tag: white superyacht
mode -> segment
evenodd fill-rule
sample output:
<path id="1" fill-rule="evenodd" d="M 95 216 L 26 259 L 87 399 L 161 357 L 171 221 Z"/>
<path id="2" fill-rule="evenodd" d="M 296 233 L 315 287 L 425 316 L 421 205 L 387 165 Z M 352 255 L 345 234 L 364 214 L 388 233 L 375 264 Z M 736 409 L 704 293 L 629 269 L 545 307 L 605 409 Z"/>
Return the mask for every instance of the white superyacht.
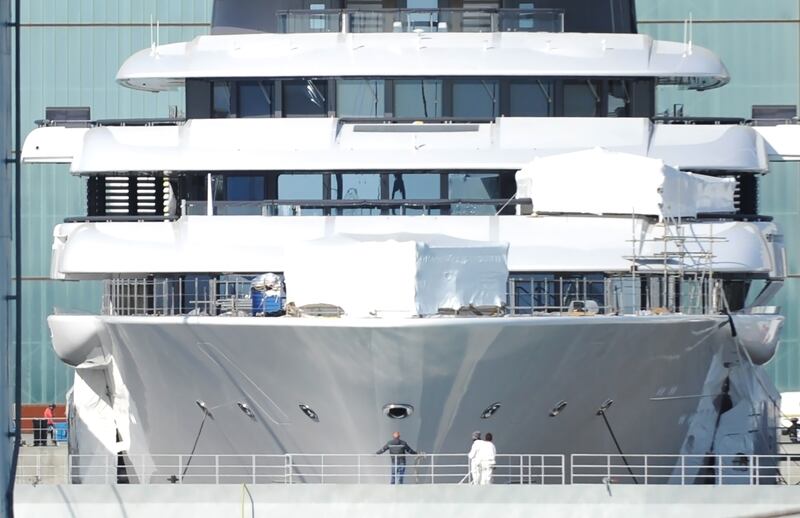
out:
<path id="1" fill-rule="evenodd" d="M 433 453 L 463 452 L 472 430 L 492 430 L 502 452 L 720 454 L 775 453 L 779 397 L 761 366 L 774 356 L 783 319 L 770 303 L 786 275 L 781 230 L 757 209 L 757 177 L 768 172 L 769 160 L 787 158 L 774 134 L 736 121 L 657 120 L 654 116 L 658 84 L 702 90 L 724 86 L 730 78 L 722 62 L 707 49 L 630 34 L 565 32 L 563 11 L 494 5 L 385 9 L 347 1 L 339 10 L 315 4 L 306 9 L 275 11 L 275 32 L 216 34 L 142 50 L 123 63 L 116 79 L 122 86 L 155 92 L 184 89 L 187 120 L 44 123 L 27 138 L 22 155 L 27 162 L 64 162 L 87 181 L 87 212 L 54 228 L 52 278 L 103 281 L 103 309 L 99 315 L 55 314 L 48 319 L 56 352 L 76 373 L 69 399 L 72 453 L 147 457 L 168 454 L 370 453 L 396 429 L 415 449 Z"/>

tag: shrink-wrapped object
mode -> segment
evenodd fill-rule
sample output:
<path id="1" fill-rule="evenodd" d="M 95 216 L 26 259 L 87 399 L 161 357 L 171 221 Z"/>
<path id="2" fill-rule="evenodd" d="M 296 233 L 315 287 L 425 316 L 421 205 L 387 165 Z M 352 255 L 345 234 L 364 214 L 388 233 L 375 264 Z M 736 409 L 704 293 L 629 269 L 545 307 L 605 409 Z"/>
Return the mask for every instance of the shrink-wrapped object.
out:
<path id="1" fill-rule="evenodd" d="M 389 234 L 374 236 L 339 235 L 293 246 L 288 253 L 285 275 L 287 301 L 299 307 L 318 304 L 328 304 L 341 307 L 348 316 L 410 317 L 436 314 L 441 309 L 456 310 L 469 306 L 504 306 L 508 272 L 507 261 L 508 243 L 467 241 L 438 235 Z"/>
<path id="2" fill-rule="evenodd" d="M 735 180 L 731 178 L 718 178 L 681 171 L 665 164 L 662 160 L 596 148 L 582 151 L 537 158 L 516 173 L 517 198 L 531 198 L 534 212 L 551 213 L 617 214 L 651 215 L 665 218 L 695 217 L 700 213 L 731 213 L 735 211 L 734 200 Z"/>

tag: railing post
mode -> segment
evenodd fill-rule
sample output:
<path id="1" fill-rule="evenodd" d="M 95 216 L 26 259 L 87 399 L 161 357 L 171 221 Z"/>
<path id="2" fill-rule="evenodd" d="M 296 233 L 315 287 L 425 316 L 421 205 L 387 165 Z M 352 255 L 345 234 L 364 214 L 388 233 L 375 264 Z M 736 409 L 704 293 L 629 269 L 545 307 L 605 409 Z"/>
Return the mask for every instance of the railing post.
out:
<path id="1" fill-rule="evenodd" d="M 524 455 L 520 454 L 519 457 L 519 483 L 522 484 L 524 483 Z"/>
<path id="2" fill-rule="evenodd" d="M 717 455 L 717 481 L 716 485 L 721 485 L 722 483 L 722 459 L 721 455 Z"/>
<path id="3" fill-rule="evenodd" d="M 292 485 L 293 471 L 292 462 L 292 458 L 291 454 L 287 454 L 286 457 L 286 465 L 288 472 L 288 484 Z"/>
<path id="4" fill-rule="evenodd" d="M 359 486 L 361 483 L 361 454 L 357 454 L 357 482 Z"/>
<path id="5" fill-rule="evenodd" d="M 644 455 L 644 485 L 648 485 L 649 482 L 648 477 L 648 460 L 649 456 L 648 455 Z"/>
<path id="6" fill-rule="evenodd" d="M 680 457 L 681 461 L 681 485 L 685 485 L 685 455 L 681 455 Z"/>
<path id="7" fill-rule="evenodd" d="M 183 482 L 183 477 L 184 479 L 183 472 L 183 455 L 178 455 L 178 481 L 181 485 Z"/>
<path id="8" fill-rule="evenodd" d="M 323 454 L 319 456 L 321 460 L 320 465 L 321 472 L 320 475 L 320 483 L 324 484 L 324 465 L 325 455 Z"/>
<path id="9" fill-rule="evenodd" d="M 219 455 L 215 455 L 215 484 L 219 486 Z"/>
<path id="10" fill-rule="evenodd" d="M 251 475 L 252 475 L 251 480 L 253 485 L 257 484 L 256 483 L 256 455 L 252 455 L 251 458 L 251 466 L 252 470 Z"/>
<path id="11" fill-rule="evenodd" d="M 432 454 L 431 457 L 431 484 L 435 484 L 435 478 L 434 474 L 435 464 L 436 454 Z"/>

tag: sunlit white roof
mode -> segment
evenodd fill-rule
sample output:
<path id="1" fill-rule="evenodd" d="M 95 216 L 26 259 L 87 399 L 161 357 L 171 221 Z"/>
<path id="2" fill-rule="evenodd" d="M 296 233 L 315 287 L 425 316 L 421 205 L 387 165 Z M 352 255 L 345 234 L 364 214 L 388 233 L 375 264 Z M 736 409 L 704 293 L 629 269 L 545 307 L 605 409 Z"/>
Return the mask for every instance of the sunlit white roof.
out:
<path id="1" fill-rule="evenodd" d="M 189 42 L 164 45 L 139 51 L 124 62 L 116 78 L 123 86 L 150 91 L 168 90 L 181 86 L 186 78 L 271 77 L 502 76 L 655 77 L 663 84 L 682 84 L 691 88 L 704 89 L 725 85 L 729 80 L 728 71 L 716 55 L 704 48 L 657 40 L 639 34 L 605 34 L 497 32 L 493 33 L 377 33 L 261 34 L 200 36 Z"/>

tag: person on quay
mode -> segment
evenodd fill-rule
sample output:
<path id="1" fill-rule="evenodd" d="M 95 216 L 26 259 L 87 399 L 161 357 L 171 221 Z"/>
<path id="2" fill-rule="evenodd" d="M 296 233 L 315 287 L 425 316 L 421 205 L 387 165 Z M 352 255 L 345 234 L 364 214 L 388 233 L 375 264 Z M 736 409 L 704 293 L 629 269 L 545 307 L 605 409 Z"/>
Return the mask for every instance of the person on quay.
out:
<path id="1" fill-rule="evenodd" d="M 392 435 L 392 439 L 387 442 L 383 447 L 376 452 L 376 454 L 382 454 L 388 450 L 391 457 L 391 473 L 390 484 L 403 484 L 403 482 L 406 466 L 406 453 L 413 455 L 418 454 L 404 440 L 400 439 L 400 432 L 396 431 Z"/>
<path id="2" fill-rule="evenodd" d="M 52 442 L 56 445 L 55 436 L 55 429 L 54 412 L 56 405 L 52 403 L 45 408 L 43 417 L 46 419 L 47 429 L 47 434 Z"/>

